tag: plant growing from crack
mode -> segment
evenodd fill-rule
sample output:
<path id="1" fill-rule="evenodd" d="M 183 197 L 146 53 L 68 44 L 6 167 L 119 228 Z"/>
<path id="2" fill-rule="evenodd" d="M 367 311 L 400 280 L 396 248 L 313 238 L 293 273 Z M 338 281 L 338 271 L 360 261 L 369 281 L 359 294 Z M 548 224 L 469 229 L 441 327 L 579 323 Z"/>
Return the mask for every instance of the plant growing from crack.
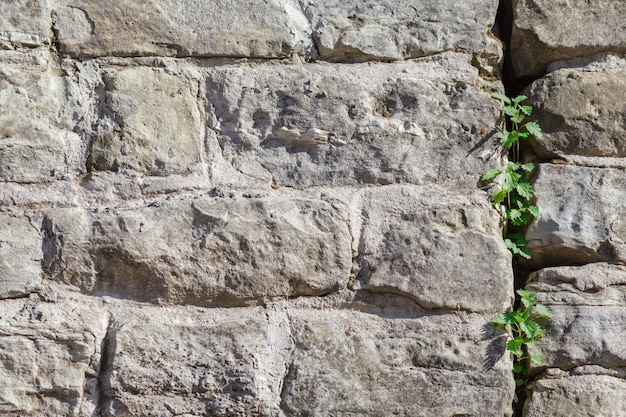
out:
<path id="1" fill-rule="evenodd" d="M 552 316 L 550 310 L 544 305 L 537 302 L 536 298 L 536 292 L 528 291 L 519 289 L 517 293 L 520 297 L 520 307 L 508 313 L 499 315 L 491 319 L 490 323 L 503 327 L 509 332 L 510 339 L 507 343 L 507 350 L 511 352 L 514 360 L 513 370 L 515 374 L 515 378 L 516 386 L 524 385 L 528 380 L 528 374 L 523 362 L 528 359 L 540 365 L 543 364 L 543 357 L 539 354 L 528 355 L 528 347 L 534 345 L 538 339 L 545 336 L 545 332 L 540 326 L 539 321 L 548 319 Z"/>
<path id="2" fill-rule="evenodd" d="M 512 99 L 497 91 L 491 95 L 502 103 L 501 122 L 502 137 L 501 142 L 502 146 L 509 151 L 510 160 L 504 169 L 491 169 L 480 179 L 486 182 L 501 178 L 500 187 L 490 196 L 496 206 L 503 206 L 506 219 L 511 228 L 519 227 L 527 224 L 539 216 L 539 209 L 531 203 L 534 192 L 532 185 L 527 176 L 536 168 L 532 163 L 520 163 L 520 140 L 533 136 L 538 139 L 542 139 L 542 133 L 538 123 L 525 120 L 532 115 L 532 107 L 521 104 L 528 98 L 522 94 Z M 508 313 L 499 315 L 491 319 L 490 323 L 503 327 L 510 333 L 506 347 L 513 357 L 513 369 L 517 386 L 523 386 L 528 380 L 528 374 L 524 364 L 526 360 L 539 364 L 543 364 L 543 358 L 538 354 L 528 355 L 528 348 L 546 334 L 537 321 L 550 319 L 551 315 L 550 309 L 536 301 L 536 293 L 520 289 L 516 291 L 520 298 L 519 307 Z M 505 238 L 505 245 L 514 254 L 530 260 L 531 254 L 526 247 L 527 241 L 522 232 L 510 232 Z M 508 119 L 510 130 L 506 127 Z"/>

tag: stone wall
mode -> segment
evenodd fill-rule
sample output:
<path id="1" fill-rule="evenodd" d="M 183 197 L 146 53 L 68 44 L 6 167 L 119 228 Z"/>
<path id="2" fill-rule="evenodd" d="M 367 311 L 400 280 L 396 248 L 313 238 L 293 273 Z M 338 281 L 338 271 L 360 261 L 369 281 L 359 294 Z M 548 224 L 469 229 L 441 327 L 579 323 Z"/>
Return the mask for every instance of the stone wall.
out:
<path id="1" fill-rule="evenodd" d="M 0 416 L 144 416 L 383 417 L 626 416 L 626 331 L 626 231 L 624 157 L 626 146 L 626 7 L 617 1 L 433 0 L 178 0 L 118 1 L 69 0 L 0 0 Z M 511 257 L 502 240 L 503 221 L 479 179 L 484 172 L 507 162 L 498 145 L 499 106 L 489 92 L 503 89 L 503 56 L 519 80 L 535 80 L 526 89 L 546 138 L 526 149 L 526 158 L 539 164 L 534 185 L 541 218 L 527 228 L 533 259 L 519 268 L 531 274 L 514 277 Z M 535 290 L 555 314 L 546 337 L 533 349 L 543 354 L 547 365 L 532 368 L 526 397 L 517 399 L 505 333 L 488 324 L 491 317 L 512 307 L 515 283 Z M 511 42 L 507 50 L 496 35 Z"/>

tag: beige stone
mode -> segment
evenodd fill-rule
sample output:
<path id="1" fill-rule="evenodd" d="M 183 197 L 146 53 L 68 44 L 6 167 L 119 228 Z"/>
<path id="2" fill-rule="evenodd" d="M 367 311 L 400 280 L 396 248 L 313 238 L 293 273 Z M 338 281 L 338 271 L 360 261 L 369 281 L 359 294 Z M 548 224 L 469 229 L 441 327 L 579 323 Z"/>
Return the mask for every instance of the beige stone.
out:
<path id="1" fill-rule="evenodd" d="M 27 215 L 14 215 L 6 213 L 0 213 L 0 298 L 16 297 L 23 296 L 40 289 L 42 277 L 41 262 L 43 258 L 42 249 L 42 241 L 39 231 L 39 225 L 31 223 Z"/>

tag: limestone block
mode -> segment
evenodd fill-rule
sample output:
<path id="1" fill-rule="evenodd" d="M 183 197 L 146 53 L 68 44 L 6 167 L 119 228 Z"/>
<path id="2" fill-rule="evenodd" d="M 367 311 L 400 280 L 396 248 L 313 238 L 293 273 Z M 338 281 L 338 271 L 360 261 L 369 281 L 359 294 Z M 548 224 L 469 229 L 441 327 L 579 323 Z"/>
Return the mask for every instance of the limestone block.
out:
<path id="1" fill-rule="evenodd" d="M 207 306 L 216 305 L 243 305 L 270 298 L 325 294 L 346 285 L 351 267 L 351 240 L 345 208 L 331 201 L 284 197 L 280 198 L 249 195 L 242 197 L 215 190 L 212 197 L 205 195 L 194 198 L 176 199 L 152 202 L 147 207 L 94 210 L 70 209 L 50 211 L 44 221 L 46 237 L 44 244 L 45 265 L 51 278 L 77 286 L 86 293 L 161 303 L 177 303 Z"/>
<path id="2" fill-rule="evenodd" d="M 119 1 L 104 8 L 102 3 L 89 0 L 61 0 L 55 8 L 57 36 L 61 53 L 75 57 L 118 56 L 215 56 L 272 58 L 289 56 L 294 53 L 308 55 L 313 45 L 308 22 L 293 0 L 245 0 L 215 0 L 211 1 L 191 0 L 151 0 L 138 3 L 134 1 Z"/>
<path id="3" fill-rule="evenodd" d="M 186 173 L 201 162 L 202 117 L 197 100 L 199 86 L 196 82 L 171 74 L 159 69 L 139 68 L 117 71 L 106 71 L 103 76 L 106 92 L 106 117 L 100 120 L 92 145 L 89 163 L 92 170 L 109 170 L 114 171 L 129 169 L 146 175 L 161 176 Z"/>
<path id="4" fill-rule="evenodd" d="M 621 169 L 583 167 L 554 164 L 540 164 L 534 186 L 537 206 L 541 214 L 539 218 L 529 226 L 526 235 L 533 258 L 527 262 L 530 266 L 537 268 L 544 266 L 581 264 L 598 261 L 616 261 L 623 262 L 626 258 L 626 215 L 623 202 L 626 197 L 626 180 Z"/>
<path id="5" fill-rule="evenodd" d="M 358 276 L 362 287 L 377 292 L 381 291 L 401 294 L 414 300 L 422 307 L 430 309 L 464 309 L 472 311 L 502 312 L 511 305 L 513 294 L 513 276 L 510 253 L 504 245 L 499 214 L 492 208 L 486 195 L 481 192 L 453 193 L 435 186 L 413 188 L 403 187 L 386 187 L 368 191 L 364 197 L 363 222 L 358 261 L 360 270 Z"/>
<path id="6" fill-rule="evenodd" d="M 290 367 L 283 388 L 283 409 L 291 416 L 347 417 L 352 416 L 416 416 L 429 417 L 452 416 L 512 416 L 511 407 L 514 385 L 510 369 L 509 355 L 504 354 L 505 340 L 488 323 L 489 317 L 483 315 L 445 314 L 388 318 L 383 314 L 371 314 L 353 311 L 315 311 L 303 309 L 298 311 L 290 311 L 296 348 L 292 354 Z"/>
<path id="7" fill-rule="evenodd" d="M 570 266 L 546 268 L 531 274 L 527 288 L 538 292 L 537 299 L 552 310 L 553 316 L 545 325 L 547 336 L 532 348 L 532 353 L 538 353 L 542 355 L 547 366 L 568 370 L 584 365 L 597 365 L 607 369 L 626 367 L 626 348 L 623 343 L 626 338 L 626 329 L 623 324 L 626 319 L 626 266 L 601 263 L 595 263 L 577 267 Z"/>
<path id="8" fill-rule="evenodd" d="M 49 45 L 52 34 L 51 8 L 48 0 L 0 0 L 0 9 L 2 12 L 0 15 L 0 44 L 4 47 L 1 49 L 12 48 L 16 46 L 35 47 L 45 45 Z"/>
<path id="9" fill-rule="evenodd" d="M 612 58 L 601 64 L 595 63 L 583 67 L 559 69 L 546 75 L 533 83 L 528 92 L 532 103 L 536 110 L 534 117 L 540 124 L 544 133 L 543 139 L 532 144 L 536 153 L 543 158 L 558 156 L 566 158 L 572 155 L 578 155 L 596 157 L 626 157 L 626 104 L 623 99 L 626 94 L 626 59 Z"/>
<path id="10" fill-rule="evenodd" d="M 78 173 L 84 171 L 84 146 L 79 136 L 73 130 L 77 123 L 81 108 L 76 87 L 68 77 L 58 76 L 39 68 L 25 68 L 20 65 L 8 65 L 0 64 L 0 181 L 8 181 L 25 183 L 42 182 L 72 178 Z"/>
<path id="11" fill-rule="evenodd" d="M 6 213 L 0 213 L 0 298 L 23 296 L 40 289 L 42 276 L 41 263 L 43 256 L 41 248 L 41 237 L 37 227 L 31 224 L 26 216 L 19 216 Z"/>
<path id="12" fill-rule="evenodd" d="M 595 417 L 620 417 L 626 414 L 626 382 L 623 378 L 606 375 L 565 375 L 554 378 L 544 378 L 537 381 L 528 400 L 524 405 L 523 417 L 541 417 L 545 416 L 556 417 L 584 416 Z"/>
<path id="13" fill-rule="evenodd" d="M 0 307 L 0 416 L 51 417 L 55 416 L 84 417 L 93 415 L 97 406 L 98 397 L 97 386 L 97 374 L 100 355 L 99 343 L 103 335 L 101 331 L 103 327 L 96 313 L 74 305 L 35 302 L 22 300 L 3 300 Z"/>
<path id="14" fill-rule="evenodd" d="M 603 51 L 626 52 L 626 11 L 622 2 L 610 0 L 514 0 L 513 5 L 514 16 L 511 40 L 511 54 L 514 68 L 518 77 L 527 77 L 544 73 L 551 62 L 586 56 Z"/>
<path id="15" fill-rule="evenodd" d="M 102 375 L 103 400 L 101 406 L 103 416 L 147 417 L 172 416 L 276 416 L 279 409 L 281 384 L 292 345 L 289 333 L 289 325 L 284 314 L 267 312 L 260 308 L 239 309 L 155 308 L 148 307 L 138 311 L 113 314 L 113 323 L 108 332 L 108 360 Z"/>
<path id="16" fill-rule="evenodd" d="M 222 67 L 210 71 L 207 84 L 207 94 L 211 107 L 208 112 L 209 126 L 218 137 L 226 160 L 241 172 L 285 186 L 304 187 L 319 185 L 341 185 L 450 182 L 473 188 L 486 169 L 502 164 L 495 129 L 499 116 L 499 105 L 478 85 L 478 71 L 470 65 L 470 55 L 458 53 L 445 53 L 419 60 L 390 64 L 375 63 L 346 65 L 329 64 L 280 66 L 275 65 Z"/>
<path id="17" fill-rule="evenodd" d="M 314 38 L 321 57 L 325 59 L 338 60 L 355 60 L 374 59 L 391 60 L 420 57 L 451 50 L 461 50 L 477 55 L 489 55 L 495 65 L 501 60 L 500 47 L 489 32 L 494 23 L 498 4 L 493 0 L 473 0 L 460 3 L 456 1 L 414 1 L 393 0 L 377 1 L 371 0 L 347 3 L 339 0 L 300 0 L 305 15 L 310 19 Z"/>

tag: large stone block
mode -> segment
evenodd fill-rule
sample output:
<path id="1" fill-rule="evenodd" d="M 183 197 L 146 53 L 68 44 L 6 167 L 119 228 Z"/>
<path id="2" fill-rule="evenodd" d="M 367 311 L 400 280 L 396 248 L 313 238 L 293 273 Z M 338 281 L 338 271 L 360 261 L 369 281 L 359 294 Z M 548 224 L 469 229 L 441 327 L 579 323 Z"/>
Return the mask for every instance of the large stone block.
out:
<path id="1" fill-rule="evenodd" d="M 528 91 L 532 103 L 536 110 L 534 117 L 540 124 L 544 133 L 543 139 L 532 144 L 536 153 L 543 158 L 558 156 L 570 159 L 577 155 L 595 157 L 626 157 L 626 104 L 623 99 L 626 94 L 626 60 L 608 56 L 602 64 L 595 62 L 586 66 L 556 70 L 533 83 Z"/>
<path id="2" fill-rule="evenodd" d="M 1 49 L 10 49 L 16 46 L 36 47 L 50 44 L 50 39 L 52 36 L 52 30 L 51 7 L 48 0 L 0 0 L 0 9 L 2 12 L 0 15 L 0 41 Z"/>
<path id="3" fill-rule="evenodd" d="M 167 73 L 159 69 L 138 68 L 118 71 L 106 71 L 103 75 L 106 93 L 104 117 L 99 122 L 92 145 L 89 162 L 91 168 L 95 170 L 133 170 L 146 175 L 162 176 L 187 173 L 201 162 L 201 145 L 203 136 L 202 117 L 198 100 L 198 82 Z"/>
<path id="4" fill-rule="evenodd" d="M 41 246 L 42 241 L 37 226 L 30 223 L 29 219 L 25 216 L 12 215 L 7 213 L 0 213 L 0 299 L 3 298 L 23 296 L 40 289 L 42 277 L 41 264 L 43 257 Z"/>
<path id="5" fill-rule="evenodd" d="M 513 5 L 514 16 L 511 43 L 511 56 L 517 77 L 527 77 L 544 73 L 551 62 L 586 56 L 603 51 L 626 52 L 626 9 L 623 2 L 611 0 L 514 0 Z"/>
<path id="6" fill-rule="evenodd" d="M 478 70 L 470 65 L 470 55 L 458 53 L 445 53 L 414 61 L 390 64 L 374 63 L 345 66 L 333 64 L 278 66 L 273 65 L 226 67 L 210 70 L 207 86 L 207 94 L 212 107 L 208 112 L 209 126 L 217 135 L 227 161 L 242 172 L 283 186 L 304 187 L 319 185 L 343 185 L 447 182 L 473 188 L 486 169 L 502 165 L 495 129 L 499 118 L 499 104 L 479 86 Z"/>
<path id="7" fill-rule="evenodd" d="M 272 58 L 289 56 L 294 53 L 308 55 L 313 45 L 308 22 L 297 5 L 291 0 L 245 0 L 215 0 L 211 1 L 191 0 L 150 0 L 139 3 L 132 1 L 119 1 L 104 8 L 102 3 L 89 0 L 61 0 L 55 8 L 57 37 L 61 53 L 75 57 L 120 56 L 212 56 Z"/>
<path id="8" fill-rule="evenodd" d="M 206 310 L 194 308 L 146 308 L 141 311 L 118 312 L 113 314 L 113 321 L 107 336 L 107 360 L 102 376 L 102 401 L 101 408 L 103 416 L 149 417 L 172 416 L 199 416 L 203 415 L 241 417 L 255 416 L 268 417 L 278 415 L 282 380 L 287 368 L 287 362 L 292 346 L 286 314 L 268 312 L 262 308 L 251 309 Z"/>
<path id="9" fill-rule="evenodd" d="M 599 261 L 617 261 L 622 262 L 626 260 L 626 217 L 623 202 L 626 197 L 626 180 L 621 169 L 595 168 L 554 164 L 540 164 L 534 185 L 536 204 L 540 211 L 540 217 L 529 226 L 526 235 L 533 258 L 526 263 L 535 268 L 558 265 L 573 265 Z"/>
<path id="10" fill-rule="evenodd" d="M 0 65 L 0 181 L 8 181 L 25 183 L 42 182 L 72 178 L 77 174 L 84 171 L 84 159 L 85 147 L 77 133 L 73 132 L 81 112 L 79 94 L 69 77 L 59 76 L 40 68 L 25 68 L 21 65 Z"/>
<path id="11" fill-rule="evenodd" d="M 530 397 L 524 405 L 523 417 L 542 417 L 546 416 L 555 417 L 588 416 L 599 417 L 620 417 L 626 415 L 626 382 L 623 377 L 607 375 L 601 375 L 569 373 L 565 373 L 554 376 L 540 379 L 534 384 Z"/>
<path id="12" fill-rule="evenodd" d="M 420 57 L 451 50 L 462 50 L 478 56 L 489 56 L 492 65 L 498 65 L 501 57 L 500 45 L 489 32 L 494 23 L 498 3 L 493 0 L 474 0 L 462 2 L 452 1 L 435 1 L 395 0 L 375 1 L 371 0 L 345 3 L 339 0 L 324 0 L 320 1 L 300 0 L 303 10 L 310 20 L 318 50 L 322 58 L 334 60 L 357 60 L 374 59 L 391 60 Z"/>
<path id="13" fill-rule="evenodd" d="M 607 369 L 626 367 L 626 348 L 623 343 L 626 338 L 626 329 L 623 324 L 626 319 L 626 306 L 623 302 L 626 298 L 626 266 L 597 263 L 578 267 L 565 266 L 542 269 L 530 276 L 527 288 L 538 292 L 537 299 L 552 310 L 553 316 L 545 325 L 547 336 L 532 348 L 532 352 L 543 355 L 546 366 L 568 370 L 585 365 L 597 365 Z"/>
<path id="14" fill-rule="evenodd" d="M 20 300 L 3 300 L 0 306 L 0 415 L 11 417 L 54 417 L 58 416 L 83 417 L 94 415 L 98 403 L 97 376 L 100 355 L 99 345 L 106 325 L 101 322 L 100 317 L 93 310 L 93 304 L 86 308 L 68 304 L 43 303 Z"/>
<path id="15" fill-rule="evenodd" d="M 358 276 L 362 287 L 370 290 L 397 293 L 415 300 L 420 306 L 430 309 L 459 309 L 496 312 L 503 311 L 511 305 L 513 294 L 513 274 L 510 254 L 503 242 L 500 215 L 494 210 L 483 192 L 452 193 L 436 186 L 408 188 L 391 186 L 368 191 L 364 195 L 363 223 L 357 263 L 360 269 Z"/>
<path id="16" fill-rule="evenodd" d="M 76 209 L 50 211 L 43 223 L 46 235 L 44 244 L 45 264 L 52 279 L 71 284 L 90 294 L 105 295 L 151 302 L 203 305 L 243 305 L 278 297 L 325 294 L 344 286 L 349 278 L 351 266 L 351 240 L 346 213 L 340 204 L 327 201 L 285 197 L 273 198 L 250 195 L 237 197 L 215 190 L 216 197 L 205 196 L 154 202 L 146 207 L 89 211 Z"/>
<path id="17" fill-rule="evenodd" d="M 298 311 L 290 311 L 296 347 L 291 357 L 289 372 L 284 381 L 282 408 L 291 416 L 349 417 L 354 416 L 415 416 L 430 417 L 453 416 L 499 417 L 512 415 L 511 405 L 514 387 L 509 356 L 504 353 L 505 339 L 487 323 L 490 318 L 482 315 L 444 314 L 388 318 L 383 314 L 379 315 L 353 311 L 316 311 L 303 309 Z"/>

